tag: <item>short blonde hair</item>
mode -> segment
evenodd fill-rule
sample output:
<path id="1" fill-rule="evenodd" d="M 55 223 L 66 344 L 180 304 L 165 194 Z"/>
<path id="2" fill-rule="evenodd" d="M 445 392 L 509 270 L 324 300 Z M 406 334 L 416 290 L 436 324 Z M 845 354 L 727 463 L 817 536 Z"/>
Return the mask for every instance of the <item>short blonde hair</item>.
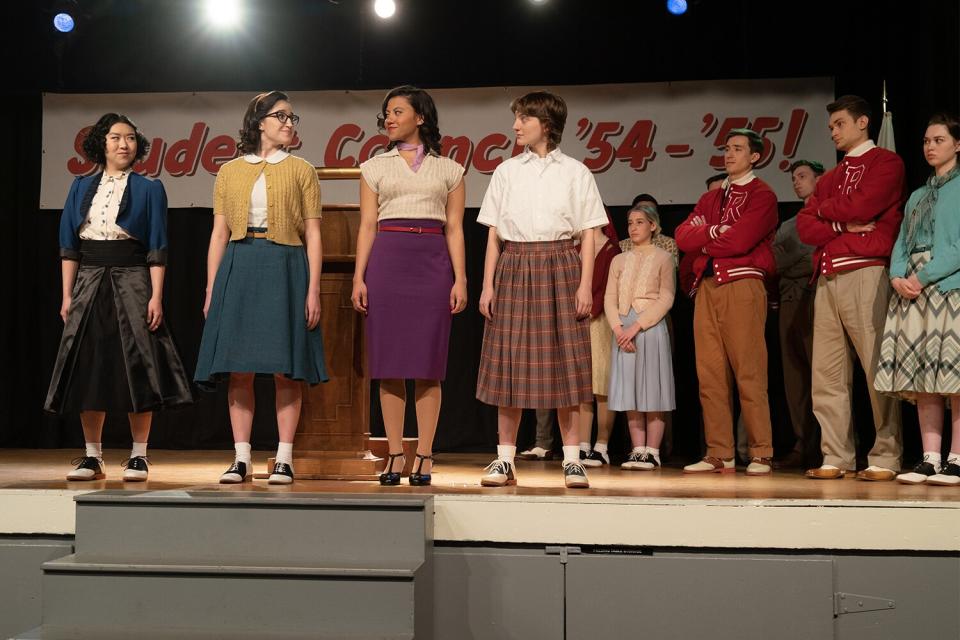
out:
<path id="1" fill-rule="evenodd" d="M 660 216 L 656 208 L 646 204 L 639 204 L 634 206 L 628 211 L 627 216 L 629 219 L 629 215 L 635 212 L 640 212 L 644 214 L 650 222 L 654 224 L 655 228 L 652 235 L 655 236 L 661 232 Z"/>

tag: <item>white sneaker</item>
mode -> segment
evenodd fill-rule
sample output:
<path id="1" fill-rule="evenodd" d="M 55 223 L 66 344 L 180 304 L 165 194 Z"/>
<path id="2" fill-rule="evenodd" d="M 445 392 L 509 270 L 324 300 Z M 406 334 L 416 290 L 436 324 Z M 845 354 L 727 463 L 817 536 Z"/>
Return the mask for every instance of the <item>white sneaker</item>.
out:
<path id="1" fill-rule="evenodd" d="M 621 468 L 627 470 L 633 470 L 647 471 L 659 469 L 661 465 L 658 457 L 646 451 L 633 451 L 625 462 L 621 464 Z"/>
<path id="2" fill-rule="evenodd" d="M 516 479 L 513 464 L 503 460 L 496 459 L 483 469 L 486 473 L 481 479 L 481 485 L 499 487 L 516 484 Z"/>
<path id="3" fill-rule="evenodd" d="M 683 472 L 688 474 L 699 473 L 734 473 L 736 469 L 734 457 L 728 460 L 722 460 L 718 458 L 708 456 L 699 462 L 687 465 L 683 468 Z"/>
<path id="4" fill-rule="evenodd" d="M 518 458 L 525 460 L 543 461 L 552 459 L 553 456 L 552 451 L 546 449 L 538 446 L 535 446 L 518 454 Z"/>

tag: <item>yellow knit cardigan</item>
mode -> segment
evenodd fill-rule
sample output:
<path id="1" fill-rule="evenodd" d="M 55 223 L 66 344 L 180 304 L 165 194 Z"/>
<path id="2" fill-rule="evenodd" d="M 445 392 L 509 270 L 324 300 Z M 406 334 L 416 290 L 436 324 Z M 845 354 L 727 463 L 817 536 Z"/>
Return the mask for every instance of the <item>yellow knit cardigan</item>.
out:
<path id="1" fill-rule="evenodd" d="M 225 215 L 233 241 L 245 238 L 252 190 L 261 173 L 265 175 L 267 194 L 267 238 L 276 243 L 296 246 L 303 245 L 304 219 L 321 218 L 321 202 L 319 181 L 314 167 L 304 159 L 290 155 L 279 163 L 271 164 L 264 161 L 254 164 L 240 157 L 223 165 L 217 174 L 214 192 L 214 215 Z"/>

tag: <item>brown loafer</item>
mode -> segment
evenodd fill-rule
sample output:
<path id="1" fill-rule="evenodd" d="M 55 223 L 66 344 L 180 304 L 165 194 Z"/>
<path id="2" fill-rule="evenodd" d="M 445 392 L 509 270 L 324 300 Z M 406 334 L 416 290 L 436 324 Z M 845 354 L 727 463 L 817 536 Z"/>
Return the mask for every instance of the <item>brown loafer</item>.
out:
<path id="1" fill-rule="evenodd" d="M 819 479 L 823 480 L 836 479 L 840 479 L 844 477 L 845 471 L 839 468 L 817 467 L 819 468 L 810 469 L 805 472 L 805 477 L 812 479 Z"/>
<path id="2" fill-rule="evenodd" d="M 860 480 L 871 481 L 893 481 L 896 477 L 896 472 L 892 470 L 884 468 L 868 468 L 857 473 L 856 477 Z"/>

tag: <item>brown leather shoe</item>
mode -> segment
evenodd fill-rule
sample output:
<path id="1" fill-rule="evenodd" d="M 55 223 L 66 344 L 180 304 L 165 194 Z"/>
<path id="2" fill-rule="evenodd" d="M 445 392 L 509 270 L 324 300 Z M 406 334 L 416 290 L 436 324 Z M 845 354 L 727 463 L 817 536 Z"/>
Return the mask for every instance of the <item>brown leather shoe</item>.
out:
<path id="1" fill-rule="evenodd" d="M 822 466 L 817 468 L 807 470 L 805 473 L 806 478 L 815 479 L 827 480 L 834 479 L 840 479 L 844 477 L 845 471 L 841 469 L 825 467 Z"/>
<path id="2" fill-rule="evenodd" d="M 860 480 L 873 481 L 890 481 L 894 480 L 896 476 L 896 472 L 890 469 L 875 467 L 870 467 L 857 473 L 856 477 Z"/>

